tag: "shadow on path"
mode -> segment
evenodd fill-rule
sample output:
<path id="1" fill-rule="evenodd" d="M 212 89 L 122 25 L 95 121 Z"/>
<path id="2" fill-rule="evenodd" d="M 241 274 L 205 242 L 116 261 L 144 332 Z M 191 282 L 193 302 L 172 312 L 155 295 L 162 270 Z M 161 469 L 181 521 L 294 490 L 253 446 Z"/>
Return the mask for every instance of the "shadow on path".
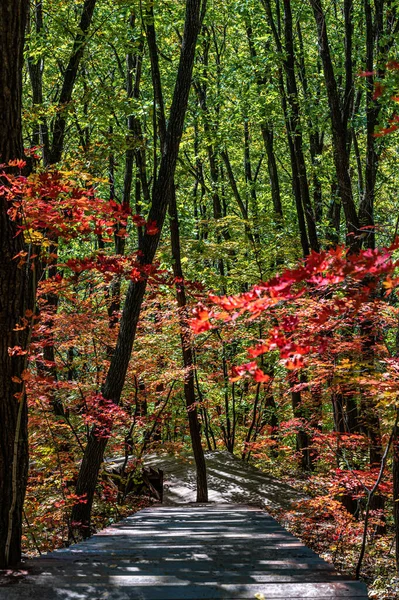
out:
<path id="1" fill-rule="evenodd" d="M 225 450 L 205 453 L 207 466 L 209 495 L 209 502 L 219 502 L 252 504 L 260 506 L 288 509 L 293 502 L 303 499 L 305 496 L 290 486 L 264 473 L 258 469 L 240 460 Z M 196 480 L 194 464 L 191 458 L 184 460 L 170 455 L 158 456 L 153 455 L 146 460 L 147 464 L 164 470 L 164 481 L 165 485 L 164 504 L 179 504 L 196 501 Z"/>
<path id="2" fill-rule="evenodd" d="M 195 472 L 192 461 L 166 456 L 149 458 L 147 463 L 164 470 L 166 487 L 164 496 L 165 504 L 145 509 L 95 535 L 86 541 L 26 562 L 24 575 L 2 585 L 0 576 L 0 600 L 227 600 L 254 599 L 258 593 L 266 600 L 341 599 L 366 600 L 368 591 L 363 583 L 352 581 L 337 574 L 334 569 L 287 531 L 263 510 L 250 505 L 284 507 L 303 497 L 291 487 L 238 460 L 225 451 L 206 454 L 209 478 L 210 504 L 195 504 Z"/>
<path id="3" fill-rule="evenodd" d="M 0 588 L 0 600 L 189 600 L 254 599 L 256 594 L 263 594 L 266 600 L 278 599 L 282 600 L 311 598 L 316 600 L 337 598 L 363 600 L 367 598 L 366 587 L 361 582 L 349 581 L 336 573 L 333 568 L 322 560 L 263 511 L 246 506 L 222 505 L 157 506 L 143 510 L 81 543 L 64 550 L 55 551 L 42 558 L 29 561 L 27 565 L 28 575 L 15 585 Z"/>

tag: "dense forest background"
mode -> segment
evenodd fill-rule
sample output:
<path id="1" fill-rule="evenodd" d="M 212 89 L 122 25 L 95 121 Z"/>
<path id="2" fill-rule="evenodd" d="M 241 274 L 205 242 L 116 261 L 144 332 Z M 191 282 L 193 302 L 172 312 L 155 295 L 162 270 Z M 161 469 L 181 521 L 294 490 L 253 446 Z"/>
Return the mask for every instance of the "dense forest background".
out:
<path id="1" fill-rule="evenodd" d="M 306 490 L 312 498 L 286 517 L 307 542 L 335 556 L 341 567 L 373 579 L 382 599 L 395 575 L 395 536 L 399 540 L 399 460 L 397 449 L 397 411 L 399 347 L 396 266 L 398 215 L 398 21 L 396 1 L 216 0 L 95 1 L 19 0 L 20 13 L 6 0 L 0 33 L 12 6 L 11 41 L 0 50 L 13 64 L 0 101 L 11 127 L 2 133 L 2 249 L 5 260 L 0 276 L 1 299 L 12 315 L 1 352 L 3 364 L 3 403 L 2 422 L 9 435 L 0 456 L 0 567 L 16 561 L 23 526 L 23 549 L 41 552 L 75 539 L 142 502 L 127 491 L 140 488 L 142 461 L 149 452 L 184 453 L 192 447 L 198 469 L 198 500 L 207 499 L 204 450 L 225 449 Z M 122 470 L 110 477 L 103 459 L 126 456 Z M 12 272 L 20 297 L 12 304 L 3 285 Z M 15 100 L 16 114 L 8 109 L 10 85 L 23 91 Z M 29 479 L 22 509 L 28 464 L 26 404 L 29 408 Z M 16 121 L 22 105 L 20 134 Z"/>

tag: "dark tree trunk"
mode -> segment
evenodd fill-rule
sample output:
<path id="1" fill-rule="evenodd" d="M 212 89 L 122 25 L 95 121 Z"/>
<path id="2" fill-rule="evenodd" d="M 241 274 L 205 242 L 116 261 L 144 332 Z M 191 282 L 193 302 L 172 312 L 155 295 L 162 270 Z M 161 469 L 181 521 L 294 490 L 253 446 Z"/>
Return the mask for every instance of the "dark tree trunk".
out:
<path id="1" fill-rule="evenodd" d="M 367 128 L 366 145 L 365 186 L 359 209 L 359 216 L 360 226 L 368 228 L 364 242 L 366 247 L 374 248 L 375 244 L 375 234 L 373 229 L 374 223 L 374 195 L 377 165 L 377 154 L 375 148 L 375 143 L 374 132 L 377 121 L 379 110 L 378 104 L 373 100 L 374 88 L 374 76 L 372 75 L 366 78 L 367 83 L 366 100 L 366 110 Z M 369 0 L 365 0 L 364 6 L 366 30 L 366 70 L 371 73 L 374 69 L 374 28 L 372 15 L 372 11 Z M 379 3 L 375 3 L 377 9 Z"/>
<path id="2" fill-rule="evenodd" d="M 206 466 L 201 440 L 200 426 L 196 404 L 195 381 L 195 369 L 193 352 L 191 342 L 191 333 L 188 315 L 183 271 L 181 263 L 181 258 L 179 225 L 175 194 L 173 189 L 169 208 L 171 243 L 177 302 L 179 313 L 179 321 L 184 370 L 184 391 L 189 423 L 191 441 L 196 468 L 197 478 L 197 502 L 208 502 L 208 496 Z"/>
<path id="3" fill-rule="evenodd" d="M 335 169 L 337 178 L 338 187 L 344 211 L 347 231 L 347 244 L 355 251 L 361 248 L 361 240 L 359 236 L 359 220 L 352 192 L 348 146 L 348 114 L 347 103 L 342 109 L 331 57 L 324 12 L 322 7 L 321 0 L 310 0 L 317 27 L 320 58 L 323 65 L 324 77 L 330 112 Z M 347 22 L 347 30 L 349 25 Z"/>
<path id="4" fill-rule="evenodd" d="M 303 256 L 305 257 L 309 255 L 311 245 L 306 228 L 304 209 L 302 199 L 302 190 L 304 182 L 300 183 L 300 173 L 298 169 L 297 154 L 293 137 L 296 127 L 292 120 L 291 107 L 288 102 L 288 91 L 286 95 L 282 68 L 279 66 L 278 75 L 278 82 L 281 100 L 286 126 L 292 176 L 292 190 L 297 212 L 298 225 Z M 270 0 L 261 0 L 266 12 L 269 23 L 271 28 L 277 51 L 282 57 L 285 52 L 281 40 L 280 14 L 278 11 L 278 21 L 276 26 L 271 7 Z M 286 60 L 284 65 L 288 80 L 287 66 L 288 64 Z M 294 82 L 296 88 L 295 77 L 295 72 L 293 72 Z"/>
<path id="5" fill-rule="evenodd" d="M 159 241 L 170 197 L 190 90 L 196 43 L 200 27 L 201 0 L 187 0 L 185 25 L 179 65 L 160 166 L 157 179 L 154 186 L 148 220 L 157 224 L 157 232 L 153 235 L 144 232 L 142 240 L 140 259 L 142 266 L 146 267 L 152 263 Z M 140 281 L 130 283 L 126 297 L 116 346 L 102 391 L 104 397 L 118 404 L 122 393 L 135 337 L 137 326 L 147 282 L 144 270 Z M 86 503 L 76 504 L 72 510 L 72 521 L 83 536 L 87 537 L 90 533 L 90 516 L 95 490 L 107 440 L 99 437 L 97 432 L 94 428 L 90 433 L 78 477 L 76 492 L 79 496 L 86 496 Z"/>
<path id="6" fill-rule="evenodd" d="M 4 194 L 0 199 L 0 425 L 0 568 L 17 565 L 21 556 L 22 512 L 28 473 L 28 445 L 26 396 L 21 376 L 26 366 L 25 355 L 10 355 L 9 349 L 18 346 L 25 349 L 28 341 L 28 330 L 14 331 L 27 309 L 29 270 L 26 265 L 20 269 L 14 256 L 24 249 L 23 235 L 16 235 L 16 224 L 10 221 L 7 213 L 8 202 Z M 5 163 L 16 158 L 23 158 L 21 116 L 22 78 L 24 35 L 29 4 L 28 0 L 2 0 L 0 7 L 0 113 L 2 117 L 0 132 L 0 162 Z"/>
<path id="7" fill-rule="evenodd" d="M 261 131 L 267 156 L 269 178 L 271 190 L 273 209 L 277 222 L 281 224 L 283 217 L 278 171 L 274 151 L 274 135 L 272 123 L 267 121 L 266 117 L 261 124 Z M 253 62 L 257 60 L 257 54 L 255 45 L 253 41 L 253 31 L 250 23 L 246 24 L 247 39 L 248 39 L 250 55 Z M 265 88 L 266 78 L 261 75 L 256 64 L 255 69 L 257 86 L 260 93 Z"/>
<path id="8" fill-rule="evenodd" d="M 334 422 L 334 428 L 336 432 L 341 433 L 346 432 L 346 427 L 345 422 L 346 424 L 344 405 L 344 399 L 342 393 L 335 391 L 331 396 L 333 412 Z"/>
<path id="9" fill-rule="evenodd" d="M 322 187 L 320 179 L 318 175 L 318 163 L 323 151 L 324 134 L 317 130 L 311 111 L 307 115 L 309 135 L 309 147 L 313 170 L 312 177 L 313 189 L 314 209 L 315 219 L 318 224 L 321 220 L 323 215 L 322 194 Z M 321 90 L 319 85 L 317 88 L 316 98 L 310 98 L 308 84 L 308 80 L 306 70 L 304 48 L 300 22 L 298 19 L 296 26 L 300 52 L 299 53 L 299 72 L 304 96 L 312 106 L 312 101 L 320 101 L 320 94 Z M 318 60 L 317 70 L 319 71 L 321 67 Z"/>
<path id="10" fill-rule="evenodd" d="M 379 413 L 374 397 L 368 390 L 362 390 L 360 407 L 359 424 L 368 437 L 370 446 L 370 464 L 373 466 L 379 466 L 381 462 L 383 454 Z M 372 321 L 363 320 L 360 325 L 360 331 L 362 338 L 362 362 L 363 364 L 362 371 L 366 377 L 371 376 L 375 371 L 375 347 L 376 339 Z"/>
<path id="11" fill-rule="evenodd" d="M 335 431 L 342 433 L 356 433 L 358 430 L 358 408 L 356 398 L 356 392 L 350 384 L 342 384 L 340 389 L 333 392 L 331 397 L 333 410 Z"/>
<path id="12" fill-rule="evenodd" d="M 360 226 L 367 228 L 364 232 L 364 246 L 368 248 L 375 248 L 374 215 L 375 189 L 379 158 L 379 153 L 377 149 L 377 141 L 374 135 L 382 105 L 374 97 L 375 76 L 371 74 L 366 78 L 367 85 L 366 98 L 366 114 L 367 126 L 366 149 L 366 160 L 364 181 L 365 185 L 359 208 L 359 216 Z M 376 65 L 376 75 L 381 82 L 385 75 L 385 64 L 389 54 L 389 50 L 396 36 L 392 35 L 392 22 L 395 12 L 388 8 L 384 32 L 384 0 L 374 0 L 374 12 L 369 0 L 364 0 L 364 7 L 366 31 L 366 72 L 373 73 Z"/>
<path id="13" fill-rule="evenodd" d="M 244 154 L 245 176 L 247 191 L 246 201 L 247 205 L 250 205 L 253 215 L 254 227 L 254 237 L 258 245 L 259 241 L 259 233 L 257 225 L 258 207 L 257 195 L 255 186 L 256 184 L 256 174 L 255 178 L 252 172 L 251 155 L 251 149 L 250 145 L 251 141 L 250 129 L 247 117 L 244 120 Z"/>
<path id="14" fill-rule="evenodd" d="M 273 209 L 277 222 L 281 222 L 283 218 L 283 212 L 281 200 L 280 188 L 278 172 L 274 149 L 274 132 L 271 124 L 262 123 L 261 130 L 266 152 L 267 153 L 269 178 L 273 205 Z"/>
<path id="15" fill-rule="evenodd" d="M 313 470 L 313 463 L 310 448 L 310 443 L 311 441 L 309 436 L 305 429 L 300 428 L 297 432 L 296 437 L 297 450 L 300 454 L 301 458 L 301 468 L 304 470 Z M 301 392 L 292 392 L 291 394 L 293 413 L 295 418 L 305 419 L 302 407 L 302 397 Z"/>
<path id="16" fill-rule="evenodd" d="M 28 66 L 32 89 L 32 100 L 34 107 L 40 107 L 43 103 L 43 87 L 42 83 L 43 77 L 44 60 L 41 56 L 39 59 L 28 56 Z M 33 146 L 42 145 L 43 159 L 43 163 L 46 167 L 49 162 L 49 140 L 47 120 L 43 114 L 40 122 L 33 133 Z M 42 0 L 36 0 L 33 4 L 34 12 L 34 23 L 30 26 L 30 30 L 34 24 L 36 34 L 41 35 L 44 26 L 43 19 L 43 4 Z"/>
<path id="17" fill-rule="evenodd" d="M 399 429 L 396 425 L 393 438 L 393 456 L 392 460 L 393 478 L 393 512 L 395 527 L 395 535 L 396 549 L 395 553 L 396 561 L 396 568 L 399 573 Z"/>
<path id="18" fill-rule="evenodd" d="M 291 396 L 292 406 L 294 418 L 298 418 L 302 421 L 304 426 L 297 431 L 296 438 L 297 450 L 300 454 L 301 458 L 301 468 L 304 470 L 313 470 L 314 455 L 310 447 L 312 441 L 311 436 L 306 430 L 306 426 L 311 426 L 314 419 L 314 417 L 308 403 L 305 404 L 301 391 L 292 391 Z M 293 385 L 307 382 L 306 375 L 302 373 L 299 377 L 295 371 L 290 374 L 290 383 Z"/>
<path id="19" fill-rule="evenodd" d="M 241 458 L 248 461 L 250 456 L 251 451 L 250 448 L 250 444 L 252 440 L 252 435 L 255 427 L 258 414 L 258 408 L 260 396 L 261 385 L 259 382 L 256 387 L 255 397 L 253 406 L 253 410 L 251 422 L 249 427 L 247 433 L 244 443 L 243 450 Z"/>
<path id="20" fill-rule="evenodd" d="M 85 0 L 78 28 L 78 33 L 75 39 L 72 52 L 68 64 L 66 68 L 59 100 L 59 108 L 54 121 L 52 129 L 52 142 L 49 160 L 50 164 L 56 164 L 61 160 L 64 144 L 68 110 L 68 106 L 71 100 L 75 82 L 83 55 L 89 29 L 92 21 L 96 0 Z"/>
<path id="21" fill-rule="evenodd" d="M 299 182 L 299 177 L 294 146 L 291 135 L 288 130 L 288 117 L 286 118 L 287 128 L 287 133 L 290 156 L 291 169 L 292 175 L 292 190 L 296 208 L 300 238 L 303 255 L 306 259 L 310 252 L 309 242 L 306 227 L 304 212 L 301 197 L 301 192 Z"/>
<path id="22" fill-rule="evenodd" d="M 188 320 L 187 306 L 183 271 L 181 261 L 180 239 L 178 215 L 174 182 L 172 182 L 168 206 L 172 256 L 176 290 L 176 295 L 179 313 L 179 321 L 184 371 L 184 392 L 188 416 L 190 435 L 197 475 L 197 502 L 208 502 L 206 469 L 206 465 L 201 440 L 200 425 L 196 406 L 194 357 L 191 342 L 191 332 Z M 152 10 L 147 28 L 147 35 L 150 51 L 154 99 L 158 109 L 157 121 L 162 153 L 165 149 L 167 132 L 161 79 L 158 62 L 158 51 Z"/>
<path id="23" fill-rule="evenodd" d="M 303 144 L 299 108 L 298 92 L 295 71 L 295 58 L 293 38 L 293 30 L 291 6 L 290 0 L 284 0 L 284 26 L 285 56 L 284 65 L 286 74 L 287 86 L 287 102 L 290 108 L 289 129 L 292 139 L 297 167 L 297 172 L 302 203 L 307 227 L 309 243 L 312 250 L 318 252 L 320 248 L 319 245 L 314 214 L 310 198 L 305 158 L 303 151 Z"/>

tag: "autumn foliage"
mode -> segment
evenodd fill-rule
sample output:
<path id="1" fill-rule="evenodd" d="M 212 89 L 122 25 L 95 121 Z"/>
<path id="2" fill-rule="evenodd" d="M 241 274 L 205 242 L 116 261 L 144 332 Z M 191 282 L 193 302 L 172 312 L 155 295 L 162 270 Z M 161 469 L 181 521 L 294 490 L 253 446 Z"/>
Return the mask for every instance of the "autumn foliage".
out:
<path id="1" fill-rule="evenodd" d="M 399 379 L 399 366 L 396 347 L 398 267 L 396 242 L 387 248 L 352 252 L 341 245 L 313 254 L 296 266 L 235 296 L 205 295 L 200 284 L 185 282 L 191 301 L 200 413 L 208 448 L 225 447 L 278 472 L 288 458 L 314 472 L 308 483 L 314 497 L 297 508 L 298 522 L 292 514 L 283 516 L 304 537 L 312 538 L 315 521 L 329 531 L 335 519 L 334 547 L 359 543 L 368 490 L 373 489 L 380 471 L 374 460 L 384 450 L 395 418 Z M 86 499 L 75 495 L 74 486 L 87 432 L 94 426 L 98 436 L 110 440 L 110 455 L 126 455 L 123 479 L 137 479 L 143 455 L 159 446 L 180 451 L 186 425 L 180 409 L 182 374 L 176 347 L 169 353 L 162 350 L 178 332 L 178 313 L 171 293 L 176 279 L 156 263 L 144 270 L 134 253 L 126 256 L 112 253 L 113 236 L 126 236 L 130 228 L 155 227 L 115 202 L 99 198 L 92 183 L 84 186 L 56 171 L 30 176 L 6 174 L 10 217 L 19 223 L 19 233 L 31 242 L 36 254 L 16 256 L 22 269 L 28 264 L 39 277 L 36 313 L 28 312 L 19 327 L 33 326 L 29 351 L 11 347 L 10 352 L 29 352 L 29 367 L 22 377 L 30 395 L 32 468 L 26 508 L 27 538 L 31 545 L 50 548 L 68 538 L 70 508 Z M 118 295 L 126 280 L 146 278 L 150 285 L 141 323 L 135 365 L 131 367 L 123 399 L 119 406 L 101 396 L 101 386 L 117 334 L 118 314 L 110 314 L 110 305 L 120 303 L 112 292 L 117 281 Z M 101 523 L 105 514 L 114 519 L 132 507 L 121 486 L 104 472 L 99 487 L 94 523 Z M 371 525 L 385 529 L 388 503 L 384 501 L 372 511 Z M 386 476 L 377 489 L 380 498 L 392 497 L 392 480 Z M 381 421 L 370 420 L 370 407 L 380 406 Z M 55 349 L 54 360 L 45 359 L 45 347 Z M 216 391 L 223 381 L 226 393 L 224 401 Z M 75 252 L 62 250 L 66 241 Z"/>

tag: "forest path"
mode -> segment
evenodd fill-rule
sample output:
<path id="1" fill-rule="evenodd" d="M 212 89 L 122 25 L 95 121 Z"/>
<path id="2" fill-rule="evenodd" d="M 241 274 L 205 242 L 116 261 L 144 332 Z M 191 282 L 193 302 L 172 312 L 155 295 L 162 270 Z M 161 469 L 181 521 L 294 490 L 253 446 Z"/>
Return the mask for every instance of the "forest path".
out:
<path id="1" fill-rule="evenodd" d="M 284 600 L 311 598 L 315 600 L 334 598 L 365 600 L 367 596 L 366 586 L 362 583 L 345 579 L 262 510 L 242 505 L 209 505 L 157 506 L 145 509 L 102 531 L 86 541 L 29 561 L 26 568 L 28 574 L 15 580 L 15 584 L 0 587 L 0 600 L 225 600 L 254 599 L 258 593 L 267 600 L 277 599 Z"/>
<path id="2" fill-rule="evenodd" d="M 208 479 L 209 497 L 209 502 L 247 504 L 265 507 L 288 509 L 292 503 L 305 498 L 305 496 L 287 484 L 265 473 L 253 466 L 239 459 L 227 451 L 205 452 Z M 164 473 L 164 505 L 175 505 L 184 504 L 196 501 L 196 475 L 192 457 L 180 458 L 170 455 L 152 455 L 146 459 L 146 465 L 162 469 Z"/>
<path id="3" fill-rule="evenodd" d="M 299 498 L 295 490 L 241 463 L 226 453 L 217 452 L 207 457 L 212 503 L 200 504 L 186 502 L 193 496 L 195 474 L 190 462 L 167 457 L 152 459 L 151 464 L 164 468 L 167 485 L 165 499 L 170 505 L 157 505 L 143 510 L 100 532 L 84 542 L 27 561 L 25 576 L 7 579 L 15 583 L 0 586 L 0 600 L 233 600 L 262 598 L 266 600 L 341 599 L 366 600 L 367 590 L 364 584 L 343 577 L 260 508 L 248 506 L 248 502 L 283 504 Z M 244 497 L 245 504 L 236 504 Z M 267 493 L 267 481 L 271 487 Z M 220 503 L 221 494 L 225 503 Z"/>
<path id="4" fill-rule="evenodd" d="M 360 582 L 350 581 L 337 574 L 333 568 L 284 529 L 264 511 L 249 506 L 208 504 L 167 507 L 160 505 L 145 509 L 102 531 L 86 541 L 29 561 L 26 567 L 27 575 L 15 580 L 14 584 L 0 588 L 0 600 L 224 600 L 255 599 L 257 594 L 266 600 L 301 600 L 309 598 L 316 600 L 337 598 L 363 600 L 367 598 L 366 586 Z"/>

